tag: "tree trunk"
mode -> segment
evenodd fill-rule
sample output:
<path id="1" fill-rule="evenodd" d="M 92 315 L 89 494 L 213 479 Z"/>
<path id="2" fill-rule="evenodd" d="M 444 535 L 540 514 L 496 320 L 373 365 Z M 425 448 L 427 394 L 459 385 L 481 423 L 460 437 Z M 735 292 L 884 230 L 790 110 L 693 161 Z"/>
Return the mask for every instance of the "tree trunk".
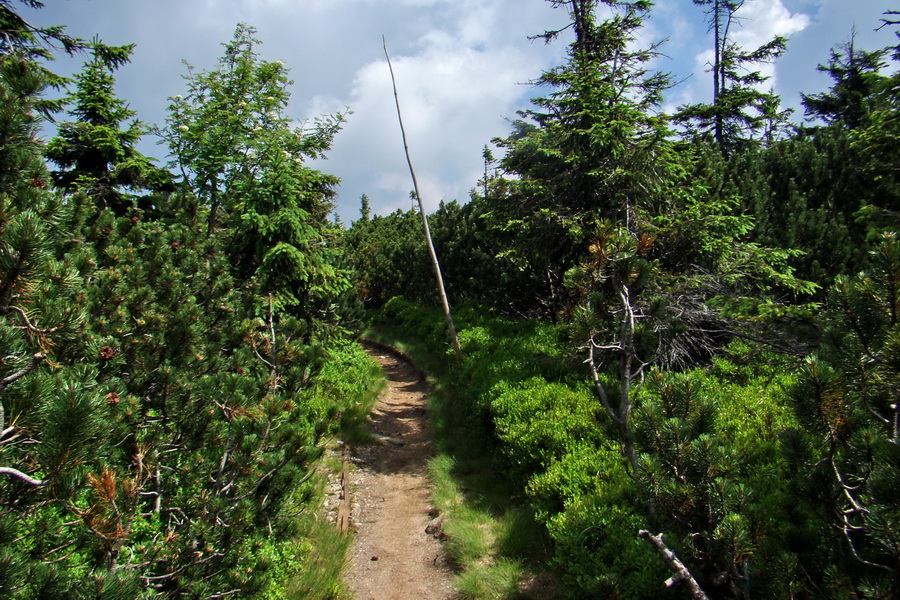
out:
<path id="1" fill-rule="evenodd" d="M 422 219 L 425 238 L 434 269 L 440 298 L 444 312 L 448 330 L 457 358 L 462 359 L 462 354 L 453 320 L 449 302 L 445 289 L 442 275 L 437 255 L 433 243 L 424 206 L 411 159 L 399 104 L 399 99 L 393 70 L 386 43 L 383 37 L 384 50 L 390 71 L 398 117 L 406 157 Z"/>

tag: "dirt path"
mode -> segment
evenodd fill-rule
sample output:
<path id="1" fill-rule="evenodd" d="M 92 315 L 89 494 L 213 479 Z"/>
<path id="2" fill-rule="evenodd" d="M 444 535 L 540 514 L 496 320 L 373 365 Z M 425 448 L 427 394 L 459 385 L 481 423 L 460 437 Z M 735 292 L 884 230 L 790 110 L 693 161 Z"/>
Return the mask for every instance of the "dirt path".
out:
<path id="1" fill-rule="evenodd" d="M 454 595 L 450 581 L 452 574 L 439 541 L 425 531 L 434 516 L 429 503 L 429 484 L 425 463 L 431 455 L 425 399 L 428 391 L 427 383 L 405 362 L 379 349 L 367 348 L 367 352 L 380 363 L 388 378 L 388 389 L 384 392 L 371 416 L 371 429 L 378 442 L 371 444 L 357 444 L 352 450 L 352 459 L 356 466 L 351 475 L 351 500 L 350 521 L 356 535 L 347 582 L 356 600 L 447 600 Z"/>

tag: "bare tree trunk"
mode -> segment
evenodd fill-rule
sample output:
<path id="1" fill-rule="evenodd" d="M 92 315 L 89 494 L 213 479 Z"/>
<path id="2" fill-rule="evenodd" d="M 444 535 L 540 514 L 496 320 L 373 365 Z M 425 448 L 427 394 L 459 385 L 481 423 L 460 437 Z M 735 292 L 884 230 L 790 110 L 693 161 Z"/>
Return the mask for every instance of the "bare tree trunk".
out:
<path id="1" fill-rule="evenodd" d="M 397 111 L 406 157 L 422 219 L 424 233 L 428 249 L 433 265 L 437 282 L 438 290 L 452 343 L 457 357 L 461 359 L 462 354 L 452 316 L 449 301 L 445 289 L 442 275 L 437 255 L 433 243 L 422 198 L 411 159 L 399 104 L 399 98 L 393 70 L 385 39 L 383 38 L 384 51 L 389 66 Z"/>
<path id="2" fill-rule="evenodd" d="M 720 149 L 723 147 L 724 140 L 723 121 L 720 104 L 720 97 L 722 90 L 723 81 L 722 72 L 722 51 L 724 43 L 721 36 L 720 25 L 720 10 L 721 12 L 720 0 L 716 0 L 713 9 L 714 43 L 714 62 L 713 69 L 714 79 L 713 102 L 715 113 L 715 126 L 714 137 Z"/>

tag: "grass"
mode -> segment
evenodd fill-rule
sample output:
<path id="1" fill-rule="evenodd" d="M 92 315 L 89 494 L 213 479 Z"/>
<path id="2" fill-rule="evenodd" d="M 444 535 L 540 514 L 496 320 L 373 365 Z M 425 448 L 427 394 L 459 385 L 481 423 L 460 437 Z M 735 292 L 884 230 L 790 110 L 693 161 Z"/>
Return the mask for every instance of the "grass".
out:
<path id="1" fill-rule="evenodd" d="M 329 473 L 333 475 L 341 471 L 343 463 L 339 454 L 325 452 L 320 460 L 318 480 L 313 497 L 308 503 L 298 507 L 299 513 L 294 519 L 295 535 L 293 540 L 277 550 L 280 567 L 285 573 L 280 584 L 272 589 L 267 598 L 273 600 L 340 600 L 351 597 L 344 583 L 348 553 L 353 537 L 342 533 L 325 517 L 322 510 L 325 481 Z M 381 368 L 356 345 L 348 345 L 338 350 L 325 368 L 311 393 L 342 405 L 338 435 L 342 439 L 350 441 L 367 440 L 368 417 L 386 383 Z"/>
<path id="2" fill-rule="evenodd" d="M 467 481 L 456 473 L 458 464 L 449 454 L 440 454 L 430 461 L 429 469 L 433 487 L 432 501 L 445 517 L 443 532 L 445 536 L 444 547 L 459 571 L 454 583 L 460 600 L 493 600 L 534 599 L 549 600 L 554 596 L 545 590 L 538 595 L 532 595 L 525 584 L 537 578 L 532 566 L 542 561 L 546 535 L 526 508 L 508 503 L 504 506 L 497 504 L 504 499 L 497 489 L 477 488 L 464 488 L 460 481 Z"/>
<path id="3" fill-rule="evenodd" d="M 309 515 L 301 526 L 304 540 L 308 544 L 301 571 L 287 582 L 283 597 L 287 600 L 335 600 L 348 597 L 343 580 L 348 551 L 353 537 L 339 533 L 333 524 L 317 515 Z"/>
<path id="4" fill-rule="evenodd" d="M 507 559 L 500 559 L 495 562 L 477 569 L 468 570 L 459 575 L 455 581 L 459 594 L 463 598 L 498 600 L 519 597 L 519 582 L 521 578 L 522 566 L 518 561 Z"/>

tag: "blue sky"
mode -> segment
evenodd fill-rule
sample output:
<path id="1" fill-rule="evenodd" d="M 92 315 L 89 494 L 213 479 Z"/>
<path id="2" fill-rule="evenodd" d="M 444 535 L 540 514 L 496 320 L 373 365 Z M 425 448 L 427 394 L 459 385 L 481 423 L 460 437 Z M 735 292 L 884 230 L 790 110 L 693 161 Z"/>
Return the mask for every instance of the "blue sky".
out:
<path id="1" fill-rule="evenodd" d="M 132 63 L 117 72 L 118 92 L 146 123 L 162 124 L 168 97 L 184 92 L 185 61 L 201 69 L 212 68 L 239 21 L 257 27 L 264 59 L 285 61 L 293 79 L 291 117 L 302 120 L 349 107 L 353 112 L 327 160 L 315 166 L 342 178 L 336 210 L 346 223 L 357 218 L 360 194 L 367 193 L 377 214 L 410 208 L 410 185 L 382 45 L 382 35 L 386 36 L 392 56 L 413 160 L 426 204 L 430 211 L 443 199 L 465 201 L 483 171 L 481 151 L 491 138 L 509 133 L 509 120 L 540 92 L 526 83 L 564 60 L 566 38 L 549 45 L 526 38 L 566 24 L 566 13 L 545 0 L 46 0 L 46 9 L 22 12 L 33 24 L 65 24 L 69 33 L 86 39 L 98 34 L 107 44 L 137 43 Z M 871 50 L 895 43 L 889 28 L 874 31 L 883 12 L 895 7 L 895 0 L 746 0 L 736 39 L 750 47 L 782 34 L 789 38 L 788 51 L 769 71 L 775 89 L 787 107 L 800 108 L 800 92 L 814 93 L 826 89 L 831 81 L 815 67 L 828 59 L 829 49 L 848 40 L 855 26 L 857 47 Z M 709 100 L 712 86 L 704 69 L 712 46 L 702 11 L 689 0 L 658 0 L 643 34 L 649 42 L 667 39 L 657 68 L 672 72 L 682 83 L 667 97 L 667 105 Z M 63 57 L 54 66 L 59 73 L 78 71 L 81 61 Z M 149 139 L 142 145 L 142 151 L 164 161 L 166 150 Z"/>

